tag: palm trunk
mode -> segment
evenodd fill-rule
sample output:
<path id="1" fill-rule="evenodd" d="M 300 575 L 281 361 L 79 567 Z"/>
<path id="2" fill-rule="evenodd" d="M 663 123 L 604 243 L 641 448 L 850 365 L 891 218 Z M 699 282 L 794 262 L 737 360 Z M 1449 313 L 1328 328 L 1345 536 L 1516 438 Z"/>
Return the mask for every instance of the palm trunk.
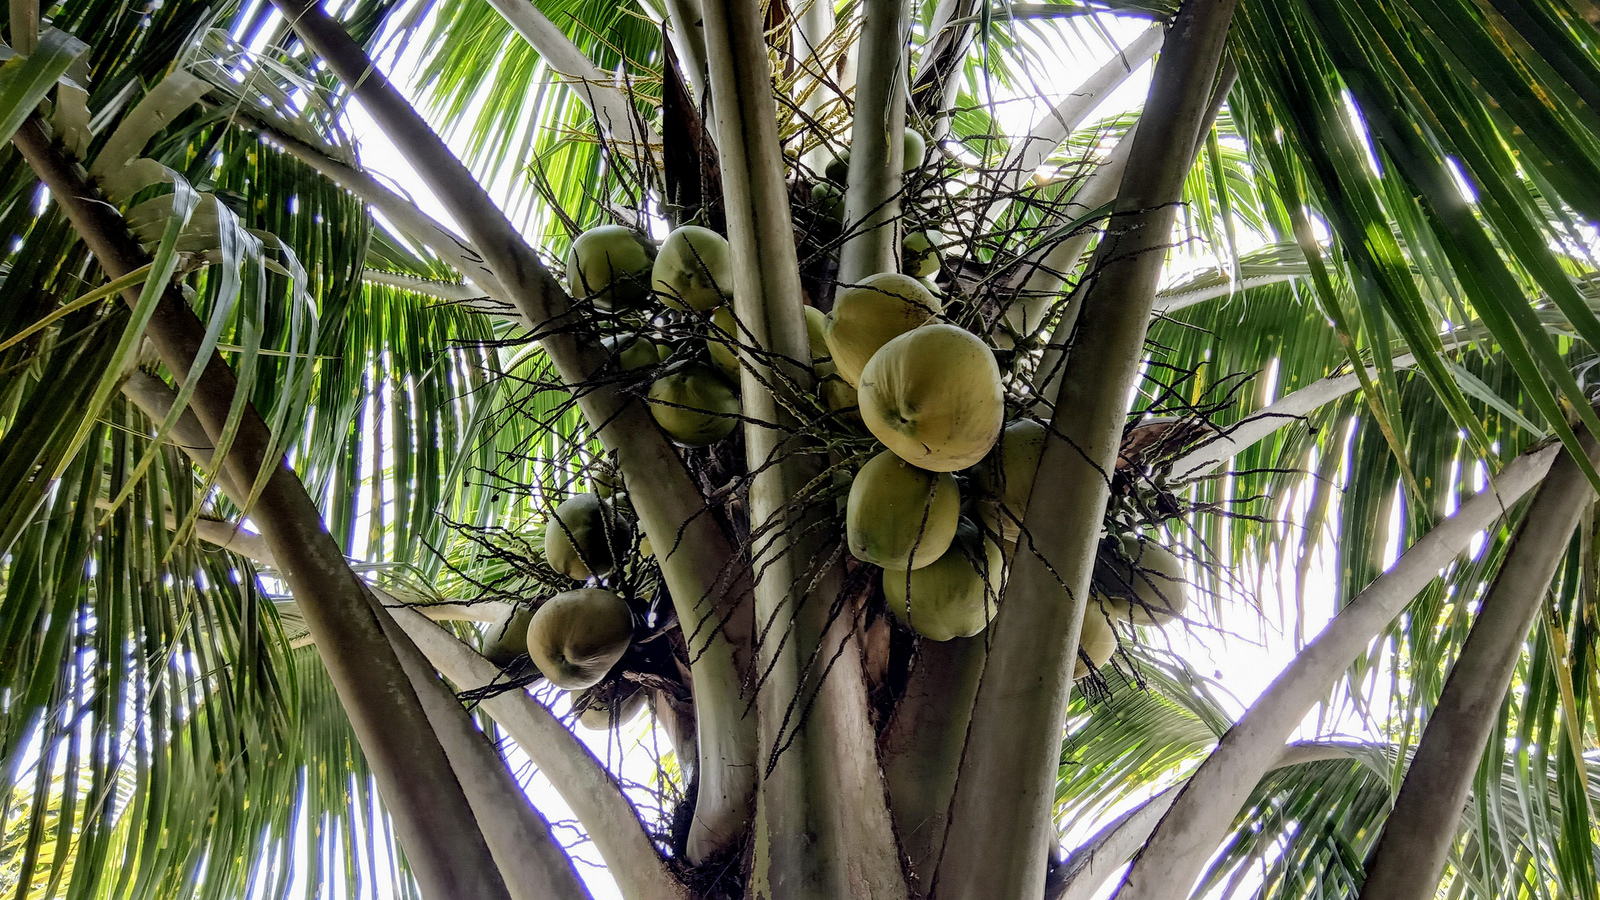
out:
<path id="1" fill-rule="evenodd" d="M 707 0 L 703 6 L 712 100 L 718 112 L 719 151 L 734 269 L 734 311 L 746 350 L 741 356 L 747 466 L 756 475 L 749 494 L 761 677 L 756 699 L 760 767 L 750 895 L 777 899 L 846 897 L 903 900 L 905 891 L 876 761 L 869 752 L 873 738 L 851 612 L 836 616 L 841 571 L 836 540 L 809 526 L 823 513 L 815 496 L 823 459 L 796 434 L 792 397 L 811 386 L 810 355 L 760 8 L 747 0 Z"/>
<path id="2" fill-rule="evenodd" d="M 281 460 L 266 457 L 273 438 L 259 415 L 247 401 L 223 468 L 234 485 L 253 484 L 262 469 L 272 471 L 250 511 L 304 613 L 330 677 L 362 745 L 421 889 L 429 897 L 466 896 L 510 899 L 470 805 L 406 673 L 372 609 L 365 587 L 350 569 L 302 484 Z M 17 131 L 13 143 L 47 187 L 109 277 L 118 279 L 149 263 L 148 256 L 113 209 L 67 156 L 52 145 L 36 118 Z M 145 331 L 165 364 L 174 373 L 188 373 L 196 363 L 206 330 L 176 288 L 169 285 Z M 237 390 L 236 378 L 218 353 L 212 352 L 190 405 L 214 446 L 225 432 Z M 137 303 L 139 291 L 124 292 L 129 304 Z"/>
<path id="3" fill-rule="evenodd" d="M 907 0 L 864 0 L 862 32 L 856 50 L 858 73 L 845 208 L 846 237 L 840 251 L 838 279 L 842 285 L 858 282 L 873 274 L 899 271 L 900 195 L 904 165 L 904 136 L 906 105 L 906 52 Z"/>
<path id="4" fill-rule="evenodd" d="M 615 451 L 645 533 L 678 538 L 670 551 L 662 550 L 661 567 L 678 616 L 691 640 L 692 684 L 699 704 L 700 778 L 692 836 L 696 857 L 728 846 L 742 834 L 751 812 L 756 762 L 753 724 L 742 712 L 741 688 L 751 670 L 749 640 L 752 632 L 748 571 L 712 518 L 703 514 L 704 502 L 677 453 L 641 404 L 612 386 L 596 386 L 579 392 L 577 401 L 602 442 Z M 575 326 L 564 291 L 481 187 L 342 28 L 317 5 L 299 0 L 274 0 L 305 41 L 345 81 L 461 225 L 511 300 L 536 331 L 545 331 L 541 343 L 567 384 L 581 384 L 606 361 L 599 347 L 567 331 L 548 333 L 548 328 Z"/>
<path id="5" fill-rule="evenodd" d="M 922 641 L 905 691 L 882 738 L 883 766 L 897 833 L 907 862 L 908 880 L 913 896 L 925 896 L 931 888 L 943 846 L 958 771 L 987 648 L 981 636 L 940 642 Z"/>
<path id="6" fill-rule="evenodd" d="M 566 801 L 596 847 L 625 900 L 687 900 L 687 891 L 669 872 L 640 823 L 635 810 L 607 769 L 567 728 L 538 701 L 521 690 L 486 697 L 480 705 L 513 738 Z M 492 683 L 501 676 L 500 669 L 423 615 L 422 611 L 403 607 L 392 610 L 395 621 L 439 671 L 461 688 L 474 688 Z"/>
<path id="7" fill-rule="evenodd" d="M 1366 870 L 1360 900 L 1427 900 L 1434 897 L 1486 744 L 1497 721 L 1526 638 L 1582 514 L 1594 500 L 1592 484 L 1569 453 L 1563 452 L 1539 489 L 1517 529 L 1457 660 L 1452 666 Z M 1600 454 L 1600 447 L 1591 436 L 1581 440 L 1591 460 Z"/>
<path id="8" fill-rule="evenodd" d="M 1152 900 L 1185 897 L 1252 790 L 1267 771 L 1284 740 L 1393 618 L 1486 528 L 1543 479 L 1559 449 L 1548 444 L 1524 454 L 1505 467 L 1488 488 L 1462 503 L 1456 512 L 1407 549 L 1394 566 L 1358 594 L 1269 686 L 1193 775 L 1130 869 L 1118 900 Z"/>
<path id="9" fill-rule="evenodd" d="M 996 620 L 952 809 L 950 831 L 935 882 L 935 895 L 944 900 L 1040 896 L 1055 834 L 1051 815 L 1064 718 L 1081 624 L 1112 472 L 1179 196 L 1233 15 L 1234 0 L 1190 0 L 1178 13 L 1152 81 L 1150 94 L 1108 230 L 1092 265 L 1074 350 L 1068 359 L 1032 495 L 1023 537 Z"/>

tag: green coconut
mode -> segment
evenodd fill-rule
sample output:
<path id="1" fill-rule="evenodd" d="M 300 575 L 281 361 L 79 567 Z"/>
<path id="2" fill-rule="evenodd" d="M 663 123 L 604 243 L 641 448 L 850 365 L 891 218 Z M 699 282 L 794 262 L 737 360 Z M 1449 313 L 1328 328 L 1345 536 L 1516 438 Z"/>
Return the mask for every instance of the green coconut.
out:
<path id="1" fill-rule="evenodd" d="M 860 420 L 859 402 L 856 389 L 843 379 L 838 373 L 837 366 L 830 361 L 816 363 L 813 370 L 817 378 L 817 392 L 828 408 L 842 417 L 856 421 Z"/>
<path id="2" fill-rule="evenodd" d="M 824 170 L 824 174 L 828 181 L 836 185 L 842 186 L 846 184 L 848 180 L 850 153 L 849 147 L 845 147 L 832 157 L 826 165 Z M 841 191 L 840 196 L 842 204 L 843 195 Z"/>
<path id="3" fill-rule="evenodd" d="M 632 333 L 626 333 L 602 338 L 601 344 L 609 359 L 615 360 L 615 364 L 625 371 L 637 369 L 658 364 L 661 360 L 658 346 L 648 338 Z"/>
<path id="4" fill-rule="evenodd" d="M 1114 653 L 1118 645 L 1116 634 L 1110 619 L 1097 603 L 1091 603 L 1086 610 L 1079 639 L 1079 648 L 1082 652 L 1075 661 L 1073 680 L 1081 680 L 1105 664 Z M 1088 656 L 1092 666 L 1083 659 L 1084 654 Z"/>
<path id="5" fill-rule="evenodd" d="M 681 444 L 693 447 L 706 446 L 725 438 L 738 423 L 740 405 L 737 395 L 716 369 L 702 363 L 688 363 L 672 370 L 652 384 L 649 393 L 650 408 L 652 415 L 665 432 Z"/>
<path id="6" fill-rule="evenodd" d="M 910 465 L 886 450 L 863 465 L 852 482 L 846 509 L 846 533 L 849 550 L 857 559 L 894 570 L 917 569 L 934 563 L 948 548 L 956 532 L 960 510 L 959 488 L 953 474 L 929 472 Z"/>
<path id="7" fill-rule="evenodd" d="M 910 172 L 920 167 L 924 160 L 927 150 L 927 141 L 919 132 L 909 128 L 903 130 L 903 172 Z"/>
<path id="8" fill-rule="evenodd" d="M 1182 615 L 1189 603 L 1188 588 L 1181 561 L 1169 551 L 1154 542 L 1143 540 L 1136 535 L 1124 535 L 1119 538 L 1120 554 L 1114 565 L 1096 575 L 1097 586 L 1107 609 L 1137 625 L 1163 626 Z"/>
<path id="9" fill-rule="evenodd" d="M 713 230 L 688 224 L 672 231 L 663 242 L 654 262 L 652 273 L 652 286 L 666 306 L 679 310 L 692 309 L 706 311 L 721 305 L 731 297 L 733 288 L 730 250 L 727 240 Z"/>
<path id="10" fill-rule="evenodd" d="M 911 231 L 902 239 L 902 270 L 905 274 L 921 279 L 934 275 L 940 270 L 941 262 L 938 248 L 941 242 L 937 235 L 928 231 Z"/>
<path id="11" fill-rule="evenodd" d="M 611 591 L 584 588 L 558 594 L 540 606 L 529 624 L 527 638 L 530 657 L 541 673 L 555 686 L 568 690 L 584 690 L 600 682 L 627 650 L 632 641 L 633 629 L 632 614 L 626 602 Z"/>
<path id="12" fill-rule="evenodd" d="M 972 636 L 981 632 L 994 617 L 1000 588 L 1003 583 L 1001 549 L 998 543 L 982 536 L 970 521 L 962 521 L 952 545 L 931 565 L 911 571 L 884 570 L 883 585 L 888 604 L 896 616 L 925 638 L 940 641 Z"/>
<path id="13" fill-rule="evenodd" d="M 981 494 L 994 501 L 995 529 L 1005 543 L 1017 542 L 1047 433 L 1044 425 L 1029 419 L 1018 419 L 1006 425 L 991 452 L 974 471 L 974 483 Z"/>
<path id="14" fill-rule="evenodd" d="M 647 694 L 639 685 L 633 682 L 619 680 L 607 685 L 598 685 L 588 690 L 580 700 L 585 709 L 577 717 L 578 726 L 591 731 L 605 731 L 622 726 L 633 720 L 646 705 Z"/>
<path id="15" fill-rule="evenodd" d="M 614 548 L 622 546 L 621 523 L 608 503 L 592 492 L 573 496 L 557 506 L 551 519 L 545 526 L 544 551 L 548 562 L 555 570 L 577 580 L 606 575 L 614 568 L 616 556 Z"/>
<path id="16" fill-rule="evenodd" d="M 828 320 L 825 338 L 830 354 L 841 376 L 853 386 L 858 386 L 862 371 L 876 352 L 892 339 L 926 324 L 942 311 L 942 303 L 913 277 L 896 273 L 883 273 L 870 276 L 860 283 L 840 291 Z"/>
<path id="17" fill-rule="evenodd" d="M 727 307 L 716 309 L 711 318 L 713 327 L 721 334 L 714 333 L 706 341 L 707 349 L 711 360 L 735 388 L 740 383 L 740 368 L 736 348 L 740 337 L 733 311 Z"/>
<path id="18" fill-rule="evenodd" d="M 514 607 L 488 626 L 483 633 L 483 656 L 503 669 L 528 652 L 527 629 L 535 612 L 532 608 Z"/>
<path id="19" fill-rule="evenodd" d="M 986 344 L 972 333 L 951 324 L 932 324 L 907 332 L 883 345 L 863 370 L 858 390 L 862 418 L 868 429 L 887 447 L 909 463 L 933 471 L 956 471 L 976 464 L 992 449 L 1003 427 L 1004 403 L 999 370 Z"/>
<path id="20" fill-rule="evenodd" d="M 831 354 L 826 342 L 827 316 L 819 310 L 811 306 L 804 306 L 804 311 L 811 357 L 814 365 L 820 361 L 831 359 Z"/>
<path id="21" fill-rule="evenodd" d="M 605 225 L 588 230 L 574 240 L 567 258 L 568 291 L 575 297 L 591 299 L 600 309 L 635 308 L 645 305 L 650 296 L 650 275 L 656 253 L 654 245 L 630 229 L 617 225 Z"/>
<path id="22" fill-rule="evenodd" d="M 836 222 L 842 223 L 845 217 L 845 196 L 841 188 L 830 182 L 819 182 L 812 187 L 811 194 L 812 207 L 820 213 Z"/>

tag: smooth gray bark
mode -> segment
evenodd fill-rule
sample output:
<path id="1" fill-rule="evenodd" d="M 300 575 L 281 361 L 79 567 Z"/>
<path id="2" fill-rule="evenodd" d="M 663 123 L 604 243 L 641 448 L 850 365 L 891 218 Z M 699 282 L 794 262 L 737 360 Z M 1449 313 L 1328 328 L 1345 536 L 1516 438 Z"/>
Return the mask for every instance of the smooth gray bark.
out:
<path id="1" fill-rule="evenodd" d="M 1030 502 L 1024 534 L 991 634 L 991 650 L 982 678 L 933 895 L 941 900 L 985 900 L 1041 896 L 1054 828 L 1050 817 L 1066 707 L 1094 556 L 1134 378 L 1137 374 L 1157 284 L 1195 138 L 1206 111 L 1235 4 L 1232 0 L 1191 0 L 1182 7 L 1167 38 L 1108 229 L 1090 269 L 1076 343 L 1068 359 L 1032 495 L 1049 502 Z"/>
<path id="2" fill-rule="evenodd" d="M 1369 859 L 1360 900 L 1427 900 L 1434 897 L 1486 744 L 1497 720 L 1526 639 L 1581 516 L 1594 500 L 1593 486 L 1569 453 L 1563 452 L 1553 465 L 1519 525 L 1427 723 L 1382 834 Z M 1600 455 L 1595 440 L 1586 434 L 1580 439 L 1591 461 Z"/>
<path id="3" fill-rule="evenodd" d="M 1397 563 L 1356 596 L 1288 666 L 1229 731 L 1188 782 L 1170 812 L 1163 820 L 1128 873 L 1118 900 L 1153 900 L 1185 897 L 1257 782 L 1269 770 L 1277 748 L 1393 618 L 1485 529 L 1543 479 L 1559 449 L 1548 444 L 1521 455 L 1498 474 L 1488 488 L 1463 502 L 1454 514 L 1438 524 L 1403 553 Z"/>

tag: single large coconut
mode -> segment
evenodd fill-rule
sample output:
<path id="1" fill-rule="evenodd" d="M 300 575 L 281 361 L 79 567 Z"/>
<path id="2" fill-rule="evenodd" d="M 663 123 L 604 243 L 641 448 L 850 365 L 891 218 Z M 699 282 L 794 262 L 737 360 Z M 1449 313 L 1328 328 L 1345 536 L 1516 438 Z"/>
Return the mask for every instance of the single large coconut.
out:
<path id="1" fill-rule="evenodd" d="M 727 240 L 714 231 L 699 226 L 687 225 L 674 230 L 665 239 L 654 262 L 652 274 L 652 286 L 665 305 L 675 309 L 710 310 L 726 302 L 733 290 L 730 249 Z"/>
<path id="2" fill-rule="evenodd" d="M 929 472 L 910 465 L 886 450 L 863 465 L 852 482 L 847 503 L 846 518 L 847 543 L 851 553 L 858 559 L 893 570 L 917 569 L 934 563 L 948 548 L 956 532 L 960 510 L 959 488 L 953 474 Z"/>
<path id="3" fill-rule="evenodd" d="M 726 306 L 716 310 L 711 317 L 712 325 L 714 329 L 706 341 L 707 349 L 711 360 L 729 381 L 730 385 L 737 388 L 740 381 L 740 365 L 737 354 L 737 348 L 741 336 L 732 310 Z"/>
<path id="4" fill-rule="evenodd" d="M 1019 419 L 1005 425 L 993 449 L 973 473 L 975 485 L 985 498 L 994 500 L 995 522 L 990 524 L 1007 544 L 1017 542 L 1047 433 L 1045 426 L 1034 420 Z"/>
<path id="5" fill-rule="evenodd" d="M 617 680 L 609 684 L 597 685 L 587 691 L 579 701 L 584 707 L 577 719 L 579 726 L 592 731 L 604 731 L 620 727 L 631 721 L 646 706 L 647 694 L 636 682 Z"/>
<path id="6" fill-rule="evenodd" d="M 527 630 L 535 611 L 530 608 L 514 607 L 488 626 L 483 635 L 483 656 L 499 667 L 504 668 L 528 653 Z"/>
<path id="7" fill-rule="evenodd" d="M 727 436 L 738 423 L 740 403 L 732 388 L 714 368 L 701 363 L 689 363 L 670 371 L 652 384 L 649 393 L 650 410 L 657 423 L 679 443 L 692 447 L 707 446 Z"/>
<path id="8" fill-rule="evenodd" d="M 913 231 L 906 234 L 902 241 L 901 269 L 904 273 L 920 279 L 935 275 L 940 269 L 941 263 L 939 249 L 940 237 L 934 233 L 929 231 Z"/>
<path id="9" fill-rule="evenodd" d="M 858 386 L 862 371 L 874 354 L 890 340 L 929 322 L 943 309 L 940 301 L 914 278 L 896 273 L 883 273 L 868 277 L 861 283 L 842 290 L 836 298 L 825 335 L 827 346 L 841 376 L 853 386 Z"/>
<path id="10" fill-rule="evenodd" d="M 827 407 L 841 417 L 856 421 L 860 421 L 859 402 L 856 389 L 843 379 L 838 373 L 837 366 L 830 361 L 823 361 L 814 365 L 814 372 L 817 378 L 817 390 Z"/>
<path id="11" fill-rule="evenodd" d="M 994 617 L 1002 578 L 1002 555 L 999 543 L 983 537 L 971 523 L 963 521 L 951 546 L 931 565 L 911 571 L 884 570 L 883 584 L 887 601 L 894 614 L 925 638 L 940 641 L 972 636 L 981 632 Z"/>
<path id="12" fill-rule="evenodd" d="M 609 359 L 613 359 L 616 366 L 625 371 L 656 365 L 661 361 L 660 348 L 647 337 L 631 333 L 603 337 L 601 343 Z"/>
<path id="13" fill-rule="evenodd" d="M 1079 639 L 1079 655 L 1074 664 L 1074 680 L 1081 680 L 1105 664 L 1114 653 L 1118 645 L 1116 634 L 1110 619 L 1099 603 L 1091 602 L 1086 610 Z M 1084 659 L 1085 654 L 1089 659 L 1088 663 Z"/>
<path id="14" fill-rule="evenodd" d="M 617 225 L 605 225 L 588 230 L 573 241 L 567 260 L 567 280 L 569 292 L 579 298 L 589 298 L 602 309 L 635 308 L 644 305 L 650 297 L 650 275 L 656 253 L 654 245 L 630 229 Z"/>
<path id="15" fill-rule="evenodd" d="M 632 615 L 627 603 L 613 592 L 597 589 L 578 589 L 556 595 L 539 607 L 529 625 L 527 638 L 530 657 L 542 674 L 555 686 L 568 690 L 584 690 L 600 682 L 627 650 L 632 640 L 633 630 Z"/>
<path id="16" fill-rule="evenodd" d="M 1182 615 L 1189 603 L 1188 588 L 1180 559 L 1159 545 L 1134 535 L 1123 535 L 1119 541 L 1120 552 L 1111 565 L 1099 565 L 1093 581 L 1107 609 L 1135 624 L 1162 626 Z"/>
<path id="17" fill-rule="evenodd" d="M 593 493 L 577 494 L 558 505 L 545 528 L 544 551 L 548 562 L 556 571 L 578 580 L 608 573 L 614 568 L 618 550 L 622 547 L 621 523 L 609 504 Z"/>
<path id="18" fill-rule="evenodd" d="M 814 365 L 819 362 L 831 358 L 831 352 L 826 344 L 827 316 L 819 310 L 811 306 L 804 306 L 804 313 L 806 322 L 811 361 Z"/>
<path id="19" fill-rule="evenodd" d="M 820 182 L 813 186 L 811 192 L 812 207 L 823 215 L 836 222 L 842 223 L 845 216 L 845 197 L 843 192 L 837 185 L 827 182 Z"/>
<path id="20" fill-rule="evenodd" d="M 874 355 L 862 373 L 858 393 L 863 421 L 876 437 L 908 463 L 934 471 L 956 471 L 978 463 L 990 451 L 1001 431 L 1005 414 L 1000 372 L 989 349 L 978 337 L 954 325 L 935 324 L 916 329 L 890 340 Z"/>
<path id="21" fill-rule="evenodd" d="M 923 135 L 913 129 L 905 128 L 903 134 L 903 171 L 908 173 L 918 168 L 923 164 L 927 151 L 927 142 Z"/>

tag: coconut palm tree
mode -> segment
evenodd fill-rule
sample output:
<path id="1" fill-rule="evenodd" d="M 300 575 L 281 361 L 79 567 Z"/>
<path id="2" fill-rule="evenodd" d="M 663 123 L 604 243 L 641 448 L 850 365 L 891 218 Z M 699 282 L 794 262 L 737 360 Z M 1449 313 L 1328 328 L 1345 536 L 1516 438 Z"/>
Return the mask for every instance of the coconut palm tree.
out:
<path id="1" fill-rule="evenodd" d="M 1600 347 L 1600 10 L 1585 0 L 1211 0 L 1085 3 L 488 0 L 114 4 L 11 2 L 0 81 L 0 212 L 7 230 L 0 294 L 0 887 L 18 898 L 366 896 L 584 898 L 607 877 L 623 898 L 927 898 L 1434 897 L 1598 897 L 1600 769 L 1594 348 Z M 1243 712 L 1180 650 L 1273 620 L 1304 628 L 1319 595 L 1338 611 Z M 1137 73 L 1150 83 L 1142 105 L 1104 102 Z M 1019 127 L 1016 97 L 1044 111 Z"/>

